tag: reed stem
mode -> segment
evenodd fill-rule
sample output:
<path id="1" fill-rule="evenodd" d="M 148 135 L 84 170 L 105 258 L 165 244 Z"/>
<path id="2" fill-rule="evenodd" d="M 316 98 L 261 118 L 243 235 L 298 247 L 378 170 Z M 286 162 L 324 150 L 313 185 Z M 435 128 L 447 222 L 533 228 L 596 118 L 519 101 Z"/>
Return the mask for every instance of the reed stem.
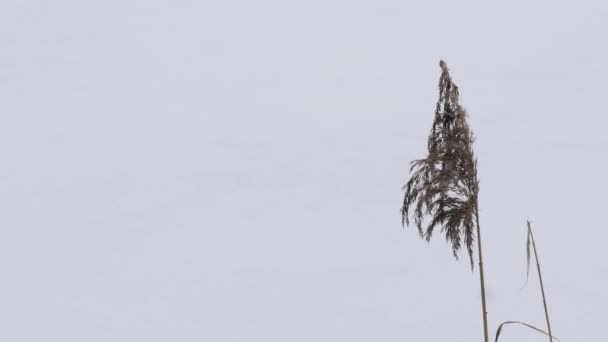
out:
<path id="1" fill-rule="evenodd" d="M 534 253 L 537 266 L 537 270 L 539 278 L 540 285 L 545 314 L 547 327 L 547 331 L 549 336 L 550 342 L 553 340 L 550 323 L 547 305 L 546 299 L 540 266 L 536 247 L 535 242 L 533 235 L 530 221 L 527 221 L 528 229 L 529 233 L 532 243 Z"/>
<path id="2" fill-rule="evenodd" d="M 479 268 L 480 280 L 481 294 L 482 310 L 483 318 L 484 340 L 485 342 L 489 341 L 488 333 L 486 301 L 484 271 L 483 266 L 482 247 L 480 231 L 478 206 L 476 201 L 476 220 L 477 236 L 477 240 L 479 259 Z"/>

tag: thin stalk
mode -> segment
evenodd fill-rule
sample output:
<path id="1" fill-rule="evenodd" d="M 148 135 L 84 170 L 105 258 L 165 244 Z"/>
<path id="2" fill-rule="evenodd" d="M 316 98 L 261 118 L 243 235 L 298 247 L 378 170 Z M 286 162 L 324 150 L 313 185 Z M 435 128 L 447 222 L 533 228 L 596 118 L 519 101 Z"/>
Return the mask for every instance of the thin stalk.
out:
<path id="1" fill-rule="evenodd" d="M 528 228 L 531 240 L 536 261 L 540 285 L 545 314 L 548 334 L 549 336 L 550 342 L 553 340 L 550 323 L 548 312 L 546 299 L 540 266 L 536 246 L 531 227 L 531 222 L 527 221 Z"/>
<path id="2" fill-rule="evenodd" d="M 479 259 L 479 266 L 480 280 L 481 294 L 482 310 L 483 318 L 484 340 L 485 342 L 489 342 L 488 331 L 486 301 L 485 288 L 484 271 L 483 266 L 482 247 L 480 231 L 479 218 L 479 213 L 477 201 L 475 203 L 476 214 L 475 212 L 476 219 L 477 239 Z"/>

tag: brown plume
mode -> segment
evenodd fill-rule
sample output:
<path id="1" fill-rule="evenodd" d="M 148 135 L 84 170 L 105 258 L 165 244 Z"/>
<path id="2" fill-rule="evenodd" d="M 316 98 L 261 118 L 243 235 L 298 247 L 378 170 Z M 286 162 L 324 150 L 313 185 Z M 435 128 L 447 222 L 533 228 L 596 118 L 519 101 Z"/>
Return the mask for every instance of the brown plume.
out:
<path id="1" fill-rule="evenodd" d="M 477 177 L 477 166 L 472 147 L 474 139 L 467 122 L 467 114 L 460 104 L 458 88 L 452 81 L 448 68 L 444 61 L 440 61 L 442 72 L 439 83 L 439 99 L 436 105 L 434 121 L 428 139 L 428 154 L 426 158 L 413 161 L 410 169 L 411 177 L 404 186 L 405 194 L 402 209 L 402 223 L 409 225 L 411 211 L 420 235 L 429 241 L 436 227 L 440 227 L 447 240 L 451 244 L 454 256 L 458 259 L 458 253 L 462 246 L 466 247 L 473 268 L 473 250 L 478 206 L 477 202 L 479 185 Z M 428 225 L 423 224 L 427 215 L 429 219 Z"/>

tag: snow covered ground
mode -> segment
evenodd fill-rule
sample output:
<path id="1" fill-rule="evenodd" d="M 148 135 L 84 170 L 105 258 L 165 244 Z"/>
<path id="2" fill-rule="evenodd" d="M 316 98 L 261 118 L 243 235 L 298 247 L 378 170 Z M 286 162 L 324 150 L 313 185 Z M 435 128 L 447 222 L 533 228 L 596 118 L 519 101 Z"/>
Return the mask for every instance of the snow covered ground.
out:
<path id="1" fill-rule="evenodd" d="M 437 96 L 440 57 L 449 63 L 475 134 L 481 184 L 480 200 L 491 336 L 501 320 L 516 319 L 544 326 L 544 318 L 535 273 L 524 290 L 526 219 L 532 219 L 542 263 L 553 330 L 562 341 L 608 340 L 604 326 L 608 311 L 608 267 L 605 262 L 608 155 L 606 99 L 608 8 L 603 2 L 510 1 L 494 4 L 470 1 L 181 1 L 3 1 L 0 7 L 0 338 L 6 342 L 157 341 L 261 342 L 412 341 L 482 341 L 477 272 L 471 273 L 467 259 L 457 262 L 439 234 L 428 246 L 412 228 L 401 229 L 399 209 L 409 161 L 423 155 Z M 518 327 L 507 327 L 503 341 L 541 341 L 542 335 Z"/>

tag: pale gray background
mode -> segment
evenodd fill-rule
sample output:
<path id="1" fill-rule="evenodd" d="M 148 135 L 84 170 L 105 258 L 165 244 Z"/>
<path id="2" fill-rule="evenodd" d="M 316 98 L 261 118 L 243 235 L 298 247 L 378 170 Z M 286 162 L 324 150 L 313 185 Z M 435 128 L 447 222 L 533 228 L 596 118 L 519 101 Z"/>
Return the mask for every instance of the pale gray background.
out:
<path id="1" fill-rule="evenodd" d="M 536 275 L 525 289 L 525 219 L 533 219 L 540 251 L 554 331 L 563 341 L 608 340 L 605 324 L 608 313 L 605 216 L 608 166 L 606 128 L 608 7 L 601 2 L 507 1 L 492 5 L 485 1 L 102 1 L 1 1 L 0 8 L 0 341 L 159 341 L 260 342 L 307 341 L 482 341 L 477 273 L 471 273 L 467 259 L 457 263 L 440 235 L 429 246 L 418 238 L 415 228 L 401 229 L 399 211 L 409 160 L 423 156 L 436 100 L 440 57 L 449 63 L 475 133 L 481 183 L 481 220 L 485 250 L 491 336 L 501 320 L 518 319 L 545 326 Z M 504 341 L 543 341 L 545 337 L 515 326 L 505 331 Z"/>

